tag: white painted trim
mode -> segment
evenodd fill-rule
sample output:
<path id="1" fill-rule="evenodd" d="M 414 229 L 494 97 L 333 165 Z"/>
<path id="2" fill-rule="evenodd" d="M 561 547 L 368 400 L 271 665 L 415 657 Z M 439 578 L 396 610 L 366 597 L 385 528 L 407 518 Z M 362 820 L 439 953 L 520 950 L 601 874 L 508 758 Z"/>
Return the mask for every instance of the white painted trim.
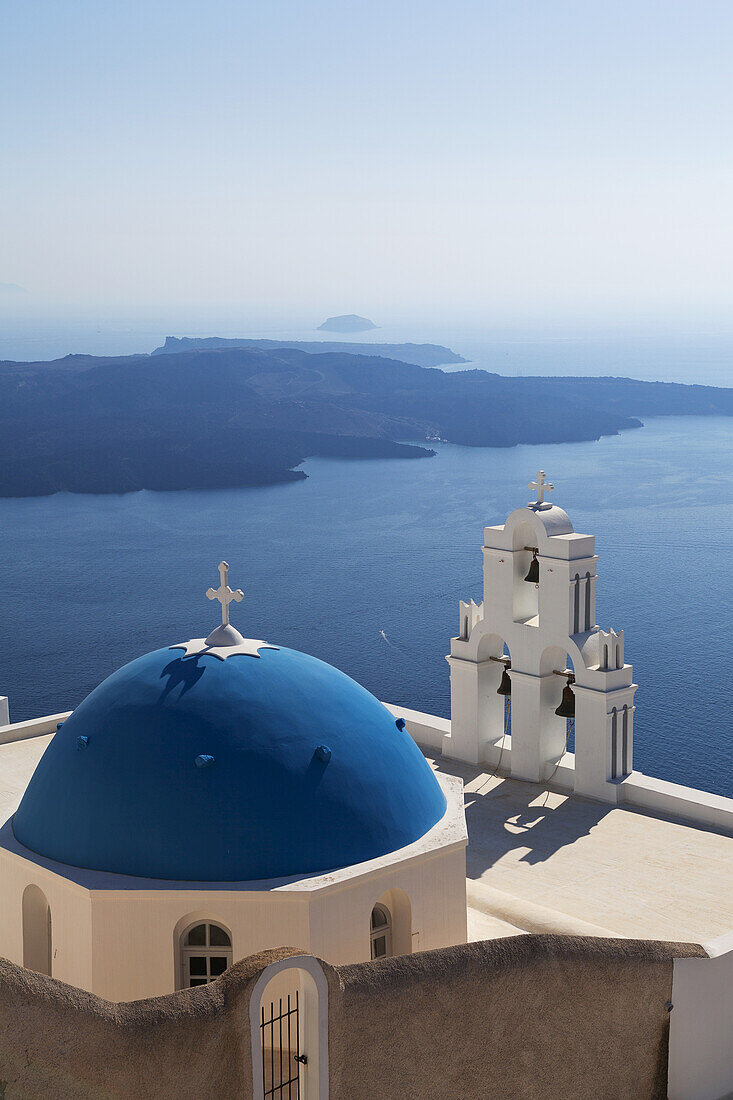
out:
<path id="1" fill-rule="evenodd" d="M 264 1084 L 262 1070 L 260 1026 L 260 1004 L 262 995 L 268 983 L 278 974 L 288 969 L 305 970 L 315 980 L 318 1002 L 318 1071 L 317 1092 L 307 1089 L 306 1100 L 329 1100 L 328 1029 L 328 983 L 320 964 L 314 956 L 298 955 L 270 964 L 261 973 L 252 990 L 249 1007 L 253 1088 L 253 1100 L 264 1100 Z"/>
<path id="2" fill-rule="evenodd" d="M 730 953 L 733 957 L 733 932 L 728 932 L 711 941 L 706 941 L 701 945 L 706 952 L 709 958 L 713 958 Z"/>
<path id="3" fill-rule="evenodd" d="M 58 723 L 66 720 L 72 712 L 68 711 L 24 722 L 0 726 L 0 744 L 7 744 L 55 732 Z"/>

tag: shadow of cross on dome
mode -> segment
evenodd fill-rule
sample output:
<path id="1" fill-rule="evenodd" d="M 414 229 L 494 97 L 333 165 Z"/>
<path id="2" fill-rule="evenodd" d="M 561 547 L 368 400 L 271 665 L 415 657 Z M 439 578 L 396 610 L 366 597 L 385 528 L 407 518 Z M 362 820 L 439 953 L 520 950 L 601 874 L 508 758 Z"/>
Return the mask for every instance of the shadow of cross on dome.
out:
<path id="1" fill-rule="evenodd" d="M 206 666 L 199 663 L 199 655 L 191 657 L 176 657 L 167 664 L 161 672 L 160 679 L 167 677 L 167 681 L 161 694 L 159 702 L 163 702 L 177 687 L 182 686 L 181 696 L 191 689 L 199 681 L 206 671 Z"/>

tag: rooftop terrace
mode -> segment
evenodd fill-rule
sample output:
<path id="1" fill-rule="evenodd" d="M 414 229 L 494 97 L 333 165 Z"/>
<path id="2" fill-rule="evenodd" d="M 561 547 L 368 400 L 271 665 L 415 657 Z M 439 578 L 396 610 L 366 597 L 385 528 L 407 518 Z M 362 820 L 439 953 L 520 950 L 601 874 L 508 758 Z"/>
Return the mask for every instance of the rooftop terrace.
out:
<path id="1" fill-rule="evenodd" d="M 612 806 L 548 790 L 540 786 L 501 777 L 425 752 L 434 769 L 463 778 L 469 841 L 467 860 L 470 935 L 473 940 L 520 931 L 579 932 L 704 943 L 733 930 L 733 836 L 622 806 Z"/>

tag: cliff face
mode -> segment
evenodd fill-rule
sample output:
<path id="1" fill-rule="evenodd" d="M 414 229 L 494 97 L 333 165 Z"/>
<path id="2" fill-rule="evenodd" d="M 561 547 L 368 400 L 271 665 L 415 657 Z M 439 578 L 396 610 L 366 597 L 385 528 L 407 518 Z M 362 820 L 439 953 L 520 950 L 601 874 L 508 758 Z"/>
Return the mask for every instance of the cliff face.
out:
<path id="1" fill-rule="evenodd" d="M 361 457 L 429 457 L 434 451 L 394 441 L 441 439 L 472 446 L 511 446 L 516 444 L 590 440 L 640 425 L 639 416 L 672 414 L 733 415 L 733 390 L 632 381 L 623 379 L 509 378 L 481 371 L 449 373 L 389 359 L 333 352 L 316 355 L 295 349 L 223 348 L 147 356 L 113 357 L 71 356 L 48 363 L 0 363 L 0 495 L 36 495 L 59 491 L 104 492 L 253 485 L 304 477 L 295 469 L 306 457 L 318 455 Z"/>

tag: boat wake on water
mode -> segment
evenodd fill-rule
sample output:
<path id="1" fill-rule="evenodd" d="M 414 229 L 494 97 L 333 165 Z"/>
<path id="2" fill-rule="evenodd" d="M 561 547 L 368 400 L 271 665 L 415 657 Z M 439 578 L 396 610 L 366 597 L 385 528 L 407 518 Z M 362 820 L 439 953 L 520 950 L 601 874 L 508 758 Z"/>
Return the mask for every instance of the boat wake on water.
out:
<path id="1" fill-rule="evenodd" d="M 379 635 L 386 644 L 400 653 L 406 656 L 411 656 L 409 648 L 401 644 L 390 639 L 384 630 L 380 628 Z"/>

